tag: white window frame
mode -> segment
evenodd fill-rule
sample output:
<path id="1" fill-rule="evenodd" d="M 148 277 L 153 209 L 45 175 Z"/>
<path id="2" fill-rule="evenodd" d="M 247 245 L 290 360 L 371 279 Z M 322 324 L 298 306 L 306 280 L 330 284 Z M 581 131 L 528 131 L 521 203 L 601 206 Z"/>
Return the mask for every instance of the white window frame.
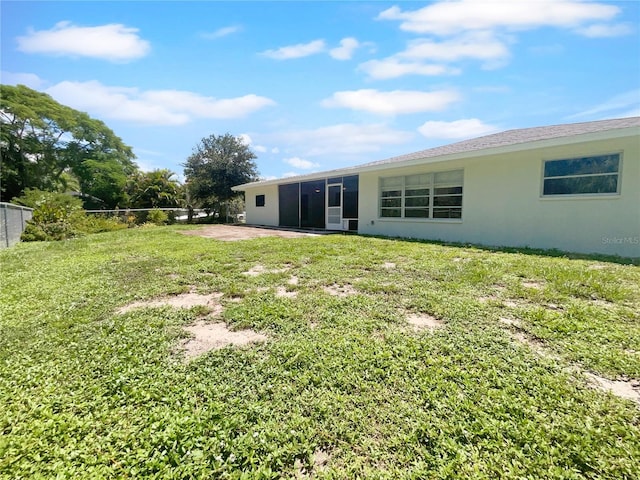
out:
<path id="1" fill-rule="evenodd" d="M 378 219 L 382 221 L 392 220 L 393 221 L 403 220 L 408 221 L 453 221 L 458 222 L 462 221 L 462 214 L 464 199 L 464 169 L 457 169 L 455 170 L 436 172 L 421 172 L 408 175 L 399 175 L 384 177 L 379 177 L 378 200 Z M 435 199 L 439 197 L 461 197 L 461 206 L 445 207 L 435 206 Z M 442 183 L 436 184 L 435 178 L 437 174 L 446 174 L 453 173 L 459 174 L 461 178 L 459 182 Z M 460 213 L 460 217 L 434 217 L 434 209 L 447 208 L 459 209 Z M 428 206 L 406 206 L 406 198 L 424 198 L 428 198 Z M 421 217 L 405 216 L 407 210 L 413 210 L 428 209 L 428 217 Z M 407 178 L 428 175 L 428 183 L 412 184 L 408 184 Z M 436 194 L 436 188 L 461 188 L 461 193 Z M 384 199 L 389 199 L 396 198 L 400 199 L 400 206 L 396 207 L 386 207 L 382 205 Z M 406 190 L 429 189 L 429 195 L 418 195 L 406 196 Z M 382 213 L 385 209 L 389 210 L 394 209 L 400 209 L 400 216 L 383 216 Z M 383 191 L 394 191 L 399 190 L 401 195 L 392 197 L 383 197 Z M 396 179 L 398 185 L 384 186 L 384 180 Z"/>
<path id="2" fill-rule="evenodd" d="M 623 163 L 623 154 L 620 150 L 615 152 L 609 152 L 594 154 L 576 155 L 563 158 L 548 158 L 542 160 L 541 172 L 540 197 L 544 199 L 583 198 L 592 198 L 618 196 L 620 195 Z M 618 171 L 613 173 L 578 174 L 574 175 L 545 176 L 545 167 L 548 162 L 567 160 L 576 160 L 594 157 L 609 156 L 612 155 L 618 155 Z M 581 178 L 596 177 L 599 176 L 617 176 L 616 192 L 590 193 L 547 194 L 544 194 L 545 180 L 565 178 Z"/>

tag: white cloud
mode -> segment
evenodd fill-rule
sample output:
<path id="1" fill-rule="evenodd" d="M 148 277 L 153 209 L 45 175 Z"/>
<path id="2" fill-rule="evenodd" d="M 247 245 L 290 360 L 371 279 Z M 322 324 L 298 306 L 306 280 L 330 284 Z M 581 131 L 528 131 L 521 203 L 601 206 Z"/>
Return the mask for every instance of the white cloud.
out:
<path id="1" fill-rule="evenodd" d="M 633 28 L 628 24 L 620 23 L 622 24 L 595 24 L 577 29 L 577 32 L 589 38 L 598 38 L 622 36 L 629 34 L 633 32 Z"/>
<path id="2" fill-rule="evenodd" d="M 253 145 L 253 150 L 259 153 L 264 153 L 268 151 L 267 147 L 260 145 L 255 145 L 254 147 Z"/>
<path id="3" fill-rule="evenodd" d="M 425 138 L 448 139 L 460 139 L 471 138 L 489 134 L 498 131 L 498 127 L 484 123 L 480 120 L 475 118 L 447 122 L 441 121 L 427 121 L 417 129 Z"/>
<path id="4" fill-rule="evenodd" d="M 591 117 L 604 118 L 640 116 L 640 89 L 635 89 L 615 96 L 589 109 L 570 116 L 568 118 Z"/>
<path id="5" fill-rule="evenodd" d="M 423 39 L 415 40 L 409 43 L 406 50 L 398 54 L 399 57 L 414 59 L 425 59 L 430 61 L 443 62 L 452 62 L 467 58 L 488 61 L 502 60 L 509 57 L 509 51 L 503 42 L 499 41 L 490 32 L 475 32 L 441 42 L 436 42 L 432 40 Z"/>
<path id="6" fill-rule="evenodd" d="M 399 90 L 384 92 L 372 89 L 363 89 L 354 91 L 342 91 L 334 93 L 332 97 L 323 100 L 322 105 L 326 107 L 341 107 L 356 110 L 361 110 L 377 114 L 390 115 L 414 113 L 430 111 L 439 111 L 444 109 L 452 103 L 460 99 L 460 95 L 455 90 L 443 90 L 428 92 Z"/>
<path id="7" fill-rule="evenodd" d="M 543 27 L 554 27 L 574 29 L 586 23 L 607 21 L 612 19 L 620 12 L 620 8 L 609 4 L 571 0 L 510 1 L 492 5 L 482 0 L 459 0 L 433 3 L 421 9 L 410 11 L 403 11 L 398 6 L 394 6 L 380 13 L 377 19 L 401 21 L 400 29 L 417 33 L 429 33 L 439 35 L 447 35 L 470 30 L 487 30 L 501 28 L 512 30 L 525 30 Z"/>
<path id="8" fill-rule="evenodd" d="M 261 53 L 267 57 L 278 60 L 282 60 L 300 58 L 320 53 L 326 50 L 325 40 L 318 39 L 305 44 L 299 44 L 283 47 L 273 50 L 267 50 Z"/>
<path id="9" fill-rule="evenodd" d="M 238 137 L 245 145 L 250 146 L 251 146 L 252 142 L 252 140 L 250 136 L 248 134 L 243 133 L 239 135 L 238 136 Z"/>
<path id="10" fill-rule="evenodd" d="M 271 153 L 274 154 L 278 154 L 280 151 L 281 150 L 277 147 L 275 147 L 271 149 Z"/>
<path id="11" fill-rule="evenodd" d="M 51 30 L 30 31 L 24 36 L 17 37 L 18 50 L 27 53 L 39 53 L 62 56 L 74 56 L 98 58 L 113 61 L 126 61 L 144 57 L 151 49 L 149 42 L 140 38 L 138 34 L 138 29 L 119 24 L 110 24 L 92 27 L 84 27 L 76 26 L 68 22 L 59 22 Z"/>
<path id="12" fill-rule="evenodd" d="M 33 89 L 38 89 L 42 88 L 45 83 L 45 81 L 35 74 L 29 73 L 16 73 L 12 72 L 2 71 L 0 74 L 0 83 L 8 85 L 24 85 Z"/>
<path id="13" fill-rule="evenodd" d="M 280 142 L 287 144 L 291 150 L 300 151 L 302 156 L 335 155 L 354 155 L 364 153 L 378 152 L 385 146 L 403 144 L 413 138 L 413 133 L 393 129 L 384 124 L 371 124 L 361 125 L 346 123 L 328 126 L 310 130 L 301 130 L 285 131 L 273 136 Z"/>
<path id="14" fill-rule="evenodd" d="M 393 57 L 389 57 L 382 60 L 372 60 L 360 64 L 358 68 L 366 73 L 370 78 L 377 79 L 390 79 L 412 74 L 428 76 L 449 75 L 456 75 L 460 73 L 460 69 L 444 65 L 432 64 L 427 64 L 419 62 L 406 62 Z"/>
<path id="15" fill-rule="evenodd" d="M 329 54 L 333 58 L 337 60 L 348 60 L 352 58 L 353 54 L 358 47 L 361 46 L 357 39 L 352 37 L 343 38 L 340 42 L 340 46 L 330 50 Z"/>
<path id="16" fill-rule="evenodd" d="M 314 168 L 318 168 L 320 165 L 316 163 L 296 157 L 287 158 L 282 161 L 296 168 L 307 170 Z"/>
<path id="17" fill-rule="evenodd" d="M 282 174 L 282 178 L 286 178 L 293 177 L 301 175 L 300 174 L 296 172 L 286 172 Z"/>
<path id="18" fill-rule="evenodd" d="M 142 91 L 136 88 L 106 86 L 97 81 L 79 82 L 64 81 L 47 89 L 48 93 L 65 105 L 103 117 L 137 123 L 159 125 L 178 125 L 185 124 L 196 118 L 205 118 L 224 119 L 245 117 L 264 107 L 275 105 L 274 101 L 268 98 L 251 94 L 240 97 L 225 99 L 218 99 L 187 91 L 169 90 L 154 90 Z"/>
<path id="19" fill-rule="evenodd" d="M 205 33 L 201 34 L 201 37 L 207 39 L 211 39 L 211 40 L 220 38 L 242 31 L 242 27 L 237 25 L 229 26 L 221 28 L 212 32 Z"/>

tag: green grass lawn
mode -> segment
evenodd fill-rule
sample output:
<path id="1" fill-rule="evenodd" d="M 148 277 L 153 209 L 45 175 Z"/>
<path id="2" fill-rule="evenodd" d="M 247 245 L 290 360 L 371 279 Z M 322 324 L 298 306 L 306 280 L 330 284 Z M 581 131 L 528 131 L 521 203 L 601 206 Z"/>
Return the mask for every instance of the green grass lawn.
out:
<path id="1" fill-rule="evenodd" d="M 100 234 L 64 242 L 25 244 L 0 251 L 0 477 L 5 478 L 328 478 L 332 479 L 547 478 L 640 479 L 640 409 L 637 404 L 591 387 L 584 371 L 612 379 L 640 379 L 640 268 L 634 265 L 376 238 L 336 235 L 291 239 L 271 238 L 226 242 L 178 234 L 181 227 L 161 227 Z M 130 303 L 186 292 L 221 293 L 222 319 L 234 330 L 249 328 L 269 336 L 265 343 L 215 350 L 186 363 L 175 348 L 186 335 L 181 327 L 195 322 L 206 313 L 203 308 L 139 308 L 120 315 L 115 310 Z M 415 332 L 405 320 L 412 314 L 428 314 L 442 321 L 442 328 Z M 340 286 L 348 295 L 336 296 L 324 288 Z M 264 273 L 252 276 L 242 273 L 262 265 Z M 296 297 L 278 296 L 278 289 L 296 293 Z"/>

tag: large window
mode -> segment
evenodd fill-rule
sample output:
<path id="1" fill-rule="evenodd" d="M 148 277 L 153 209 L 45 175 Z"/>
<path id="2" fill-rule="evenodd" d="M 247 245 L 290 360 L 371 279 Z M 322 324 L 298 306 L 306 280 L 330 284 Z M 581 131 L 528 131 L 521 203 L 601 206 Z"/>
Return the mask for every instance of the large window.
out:
<path id="1" fill-rule="evenodd" d="M 265 205 L 265 195 L 263 194 L 261 195 L 256 195 L 255 199 L 255 203 L 256 207 L 264 207 Z"/>
<path id="2" fill-rule="evenodd" d="M 451 171 L 382 178 L 380 180 L 380 217 L 389 218 L 461 218 L 462 207 L 463 179 L 463 170 Z"/>
<path id="3" fill-rule="evenodd" d="M 615 194 L 619 192 L 620 154 L 609 154 L 596 156 L 557 160 L 548 160 L 544 162 L 543 196 L 570 195 Z"/>

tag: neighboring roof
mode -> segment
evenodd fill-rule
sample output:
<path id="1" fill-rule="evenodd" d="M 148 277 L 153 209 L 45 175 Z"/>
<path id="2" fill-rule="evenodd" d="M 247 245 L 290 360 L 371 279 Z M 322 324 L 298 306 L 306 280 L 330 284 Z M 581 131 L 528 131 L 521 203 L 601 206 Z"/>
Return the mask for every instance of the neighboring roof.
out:
<path id="1" fill-rule="evenodd" d="M 242 187 L 287 182 L 294 182 L 296 178 L 308 178 L 332 175 L 338 172 L 353 172 L 426 159 L 436 159 L 464 154 L 477 153 L 500 148 L 551 140 L 635 127 L 640 127 L 640 117 L 629 117 L 626 118 L 567 124 L 508 130 L 498 133 L 428 149 L 404 155 L 345 168 L 296 177 L 251 183 L 237 186 L 233 190 L 243 190 Z"/>

